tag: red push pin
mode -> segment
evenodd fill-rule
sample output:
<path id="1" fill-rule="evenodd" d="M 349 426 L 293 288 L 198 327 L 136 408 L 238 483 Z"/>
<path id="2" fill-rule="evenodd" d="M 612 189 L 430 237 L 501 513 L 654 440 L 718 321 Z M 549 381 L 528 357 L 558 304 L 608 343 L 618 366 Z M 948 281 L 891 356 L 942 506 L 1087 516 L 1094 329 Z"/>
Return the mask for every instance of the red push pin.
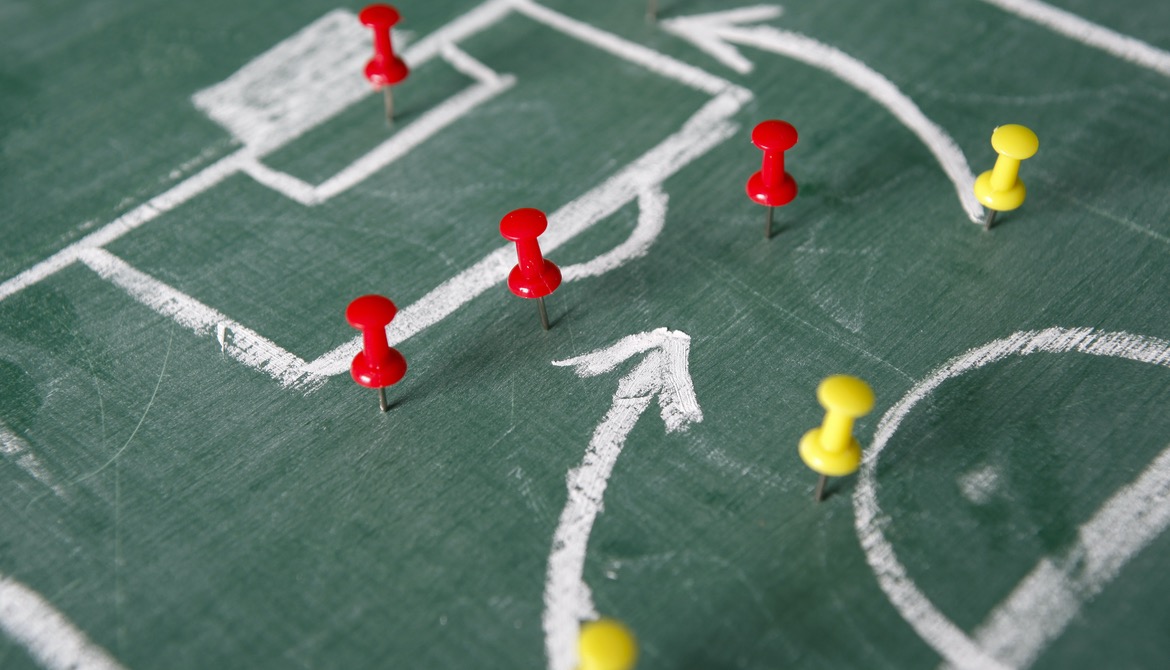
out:
<path id="1" fill-rule="evenodd" d="M 389 299 L 378 295 L 364 295 L 352 301 L 346 309 L 346 318 L 350 325 L 362 331 L 364 349 L 354 357 L 351 366 L 351 375 L 357 383 L 368 388 L 378 388 L 380 409 L 384 412 L 388 409 L 384 388 L 400 381 L 407 371 L 407 364 L 401 353 L 389 346 L 386 329 L 396 314 L 397 309 Z"/>
<path id="2" fill-rule="evenodd" d="M 798 142 L 797 130 L 790 124 L 781 120 L 767 120 L 757 125 L 752 132 L 752 142 L 764 152 L 762 169 L 751 176 L 746 185 L 747 194 L 755 201 L 768 207 L 765 235 L 765 239 L 771 239 L 774 207 L 786 205 L 797 196 L 797 185 L 792 176 L 785 171 L 784 153 Z"/>
<path id="3" fill-rule="evenodd" d="M 365 76 L 375 88 L 381 88 L 384 96 L 387 122 L 393 123 L 393 100 L 391 87 L 407 78 L 409 69 L 405 62 L 395 55 L 391 40 L 391 27 L 400 21 L 400 14 L 394 7 L 383 4 L 375 4 L 366 7 L 359 14 L 359 21 L 364 25 L 372 28 L 374 32 L 374 55 L 367 64 L 364 72 Z"/>
<path id="4" fill-rule="evenodd" d="M 503 237 L 516 243 L 519 262 L 511 271 L 508 278 L 509 289 L 517 296 L 537 300 L 542 327 L 547 331 L 550 326 L 543 297 L 555 292 L 561 282 L 561 272 L 555 264 L 543 258 L 537 239 L 547 228 L 547 218 L 543 212 L 532 208 L 522 208 L 510 212 L 500 222 L 500 232 Z"/>

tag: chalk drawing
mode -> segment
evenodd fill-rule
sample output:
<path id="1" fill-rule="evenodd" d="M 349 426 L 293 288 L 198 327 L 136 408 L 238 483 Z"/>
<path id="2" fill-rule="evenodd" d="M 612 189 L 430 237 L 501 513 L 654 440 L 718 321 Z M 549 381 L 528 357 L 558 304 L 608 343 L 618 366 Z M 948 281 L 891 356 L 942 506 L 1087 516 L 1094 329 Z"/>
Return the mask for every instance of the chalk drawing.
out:
<path id="1" fill-rule="evenodd" d="M 215 162 L 166 191 L 0 284 L 0 301 L 40 281 L 77 261 L 82 250 L 102 247 L 210 189 L 232 175 L 256 163 L 256 159 L 299 137 L 313 127 L 309 121 L 321 122 L 343 110 L 329 100 L 356 102 L 355 92 L 373 93 L 360 75 L 368 49 L 368 37 L 354 14 L 336 9 L 241 68 L 245 75 L 223 89 L 211 88 L 195 94 L 192 102 L 206 112 L 216 106 L 215 119 L 227 128 L 245 147 Z M 442 47 L 491 26 L 510 11 L 511 0 L 489 0 L 412 45 L 402 55 L 415 68 L 440 54 Z M 311 106 L 325 105 L 316 111 L 287 106 L 278 83 L 305 82 L 319 78 L 321 85 L 309 86 Z M 265 89 L 266 95 L 250 99 L 243 85 L 259 80 L 272 81 L 276 89 Z M 359 65 L 345 74 L 335 73 L 329 68 L 344 67 L 355 58 Z M 355 29 L 362 33 L 358 41 L 351 41 Z M 348 16 L 349 27 L 341 27 Z M 299 57 L 287 60 L 292 53 Z"/>
<path id="2" fill-rule="evenodd" d="M 957 483 L 963 496 L 974 504 L 980 505 L 988 503 L 1000 487 L 1000 481 L 1001 475 L 998 467 L 991 465 L 986 465 L 965 473 L 958 478 Z"/>
<path id="3" fill-rule="evenodd" d="M 313 206 L 331 199 L 365 180 L 404 156 L 412 150 L 480 105 L 512 87 L 516 80 L 512 75 L 500 75 L 479 63 L 453 45 L 446 45 L 441 51 L 445 59 L 461 71 L 475 79 L 476 83 L 430 110 L 392 135 L 373 149 L 319 185 L 313 186 L 289 174 L 272 169 L 253 156 L 243 166 L 244 171 L 257 181 L 306 206 Z"/>
<path id="4" fill-rule="evenodd" d="M 104 249 L 87 249 L 79 253 L 80 260 L 100 276 L 126 292 L 129 296 L 160 314 L 171 318 L 181 326 L 199 335 L 230 331 L 231 337 L 218 340 L 221 350 L 234 359 L 248 366 L 268 374 L 285 386 L 313 390 L 325 380 L 305 373 L 305 362 L 259 334 L 189 296 L 139 271 Z"/>
<path id="5" fill-rule="evenodd" d="M 195 107 L 223 126 L 253 154 L 264 156 L 334 116 L 371 93 L 371 89 L 361 73 L 370 54 L 368 31 L 351 12 L 338 9 L 328 13 L 251 61 L 220 83 L 197 92 L 191 99 Z"/>
<path id="6" fill-rule="evenodd" d="M 581 464 L 569 472 L 566 479 L 568 495 L 554 534 L 545 582 L 543 624 L 550 670 L 573 670 L 577 665 L 576 648 L 580 620 L 596 618 L 589 587 L 583 581 L 584 562 L 591 529 L 601 509 L 608 480 L 629 433 L 656 397 L 667 433 L 687 430 L 692 423 L 702 422 L 703 417 L 689 372 L 690 337 L 686 333 L 660 328 L 655 330 L 628 336 L 610 346 L 577 357 L 553 362 L 556 366 L 571 366 L 579 377 L 584 378 L 605 374 L 633 356 L 645 353 L 645 357 L 620 380 L 610 408 L 594 431 Z"/>
<path id="7" fill-rule="evenodd" d="M 1044 330 L 1019 332 L 952 358 L 914 386 L 881 418 L 871 447 L 866 452 L 854 497 L 855 527 L 868 562 L 890 601 L 916 632 L 955 668 L 1008 668 L 1029 663 L 1063 630 L 1083 600 L 1102 590 L 1128 560 L 1165 529 L 1170 520 L 1170 509 L 1163 499 L 1158 509 L 1134 508 L 1135 503 L 1148 502 L 1170 491 L 1170 464 L 1164 451 L 1137 481 L 1116 494 L 1079 532 L 1077 546 L 1069 551 L 1091 559 L 1085 571 L 1077 561 L 1045 559 L 995 611 L 974 640 L 939 611 L 912 581 L 883 530 L 891 518 L 882 512 L 877 499 L 876 467 L 882 452 L 909 411 L 947 380 L 1005 358 L 1040 353 L 1077 353 L 1127 359 L 1170 368 L 1170 342 L 1122 332 L 1104 332 L 1091 329 L 1048 328 Z M 1045 620 L 1033 619 L 1037 612 L 1049 612 L 1052 606 L 1068 614 Z"/>
<path id="8" fill-rule="evenodd" d="M 398 158 L 487 99 L 514 85 L 512 75 L 499 75 L 458 49 L 453 43 L 487 29 L 513 11 L 679 83 L 714 96 L 675 132 L 598 186 L 554 212 L 541 246 L 550 252 L 636 199 L 642 208 L 635 232 L 626 243 L 591 261 L 567 268 L 569 280 L 598 275 L 644 254 L 662 228 L 666 204 L 662 182 L 733 135 L 738 126 L 728 120 L 753 98 L 749 91 L 699 69 L 526 0 L 489 0 L 407 48 L 403 56 L 413 67 L 440 56 L 477 82 L 426 114 L 318 187 L 263 165 L 258 159 L 311 129 L 358 99 L 352 77 L 333 73 L 366 52 L 351 45 L 357 18 L 345 11 L 333 11 L 252 61 L 226 80 L 193 96 L 196 104 L 232 132 L 244 146 L 166 192 L 0 285 L 1 300 L 79 260 L 144 304 L 198 334 L 215 334 L 222 351 L 245 365 L 269 374 L 284 386 L 312 392 L 327 377 L 348 372 L 348 362 L 361 346 L 358 337 L 309 363 L 201 302 L 139 271 L 100 248 L 241 171 L 298 202 L 311 206 L 337 195 Z M 504 279 L 512 264 L 510 246 L 503 246 L 400 311 L 388 332 L 392 346 L 436 323 Z M 313 103 L 333 93 L 338 99 L 315 112 L 295 108 L 278 94 L 286 86 L 318 77 L 308 101 Z M 248 87 L 265 81 L 263 95 L 249 96 Z"/>
<path id="9" fill-rule="evenodd" d="M 934 156 L 953 185 L 961 205 L 972 222 L 981 223 L 984 212 L 972 189 L 974 178 L 964 154 L 952 138 L 920 110 L 917 105 L 888 79 L 859 60 L 838 49 L 801 34 L 768 26 L 741 26 L 741 22 L 763 20 L 780 16 L 782 9 L 772 4 L 672 19 L 661 22 L 663 28 L 691 42 L 697 47 L 741 74 L 749 73 L 754 67 L 731 43 L 750 46 L 794 59 L 829 73 L 863 93 L 885 108 L 922 141 Z"/>
<path id="10" fill-rule="evenodd" d="M 80 251 L 102 247 L 208 190 L 238 171 L 249 158 L 246 151 L 241 150 L 222 158 L 163 193 L 138 206 L 109 223 L 0 284 L 0 301 L 50 276 L 78 260 Z"/>
<path id="11" fill-rule="evenodd" d="M 1081 17 L 1038 0 L 982 0 L 1006 11 L 1039 24 L 1074 40 L 1103 51 L 1121 59 L 1155 71 L 1166 76 L 1170 76 L 1170 52 L 1159 49 L 1130 36 L 1122 34 L 1089 21 Z"/>
<path id="12" fill-rule="evenodd" d="M 668 201 L 668 196 L 658 187 L 642 191 L 638 196 L 639 214 L 635 228 L 628 239 L 610 251 L 600 255 L 588 262 L 568 266 L 561 269 L 563 280 L 570 281 L 604 274 L 623 265 L 631 260 L 645 256 L 649 251 L 650 247 L 664 228 Z"/>
<path id="13" fill-rule="evenodd" d="M 40 665 L 51 670 L 119 670 L 123 668 L 106 651 L 92 642 L 62 614 L 36 592 L 12 578 L 0 573 L 0 627 L 8 637 L 22 645 Z"/>
<path id="14" fill-rule="evenodd" d="M 512 0 L 514 9 L 549 27 L 629 62 L 684 85 L 713 96 L 738 88 L 727 81 L 693 66 L 641 45 L 622 38 L 528 0 Z M 750 93 L 744 92 L 750 98 Z"/>

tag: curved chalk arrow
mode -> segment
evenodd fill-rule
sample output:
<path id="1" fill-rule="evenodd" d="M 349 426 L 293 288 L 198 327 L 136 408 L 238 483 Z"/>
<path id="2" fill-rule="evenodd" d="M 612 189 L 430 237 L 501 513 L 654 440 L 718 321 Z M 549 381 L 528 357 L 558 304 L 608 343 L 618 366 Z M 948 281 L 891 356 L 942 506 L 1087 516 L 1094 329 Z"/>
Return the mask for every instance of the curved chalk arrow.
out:
<path id="1" fill-rule="evenodd" d="M 573 366 L 579 378 L 592 377 L 608 372 L 632 356 L 647 353 L 643 360 L 620 380 L 610 408 L 594 432 L 580 466 L 569 471 L 567 478 L 568 497 L 555 531 L 547 571 L 544 598 L 543 628 L 550 670 L 572 670 L 576 665 L 576 645 L 580 620 L 596 618 L 589 589 L 583 580 L 584 561 L 591 528 L 600 509 L 609 476 L 631 430 L 656 396 L 667 432 L 683 431 L 703 418 L 688 370 L 690 338 L 685 332 L 659 329 L 625 337 L 609 347 L 570 359 L 552 362 L 559 366 Z"/>
<path id="2" fill-rule="evenodd" d="M 952 138 L 936 124 L 924 115 L 917 105 L 888 79 L 859 60 L 835 48 L 803 35 L 769 26 L 744 26 L 740 23 L 776 18 L 783 12 L 779 6 L 762 5 L 732 10 L 677 18 L 661 22 L 662 28 L 688 41 L 740 74 L 748 74 L 753 68 L 752 63 L 741 54 L 732 43 L 750 46 L 794 59 L 827 72 L 867 95 L 891 112 L 897 119 L 918 136 L 936 158 L 955 188 L 961 204 L 972 222 L 980 223 L 984 212 L 972 190 L 974 177 L 964 155 Z"/>

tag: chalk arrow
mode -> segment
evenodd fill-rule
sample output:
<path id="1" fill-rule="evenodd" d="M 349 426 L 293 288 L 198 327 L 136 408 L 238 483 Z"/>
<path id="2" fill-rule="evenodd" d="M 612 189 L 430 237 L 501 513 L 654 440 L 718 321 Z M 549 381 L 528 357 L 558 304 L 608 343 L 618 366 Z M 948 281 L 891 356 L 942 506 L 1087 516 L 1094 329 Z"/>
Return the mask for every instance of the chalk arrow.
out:
<path id="1" fill-rule="evenodd" d="M 740 74 L 749 74 L 755 66 L 729 42 L 743 41 L 743 34 L 751 35 L 761 27 L 745 27 L 741 25 L 777 18 L 782 14 L 782 8 L 774 5 L 761 5 L 677 18 L 661 22 L 664 29 L 683 38 Z"/>
<path id="2" fill-rule="evenodd" d="M 782 9 L 774 5 L 760 5 L 731 10 L 676 18 L 661 22 L 662 28 L 688 41 L 740 74 L 749 74 L 754 66 L 733 44 L 748 46 L 794 59 L 827 72 L 860 91 L 884 107 L 920 139 L 934 155 L 953 184 L 961 204 L 971 221 L 977 224 L 982 220 L 983 210 L 972 189 L 974 177 L 962 151 L 950 136 L 924 114 L 910 98 L 900 91 L 894 83 L 859 60 L 838 49 L 801 34 L 764 25 L 743 25 L 781 16 Z"/>
<path id="3" fill-rule="evenodd" d="M 566 360 L 552 362 L 559 366 L 572 366 L 579 377 L 594 377 L 610 371 L 633 356 L 645 353 L 645 357 L 620 380 L 610 408 L 594 432 L 582 462 L 567 474 L 568 497 L 554 534 L 545 583 L 543 625 L 550 670 L 573 670 L 577 665 L 576 646 L 580 620 L 596 618 L 589 587 L 583 581 L 584 560 L 591 528 L 602 507 L 607 482 L 628 435 L 655 397 L 668 433 L 682 431 L 703 418 L 689 373 L 690 338 L 686 333 L 660 328 L 655 330 L 628 336 L 608 347 Z"/>

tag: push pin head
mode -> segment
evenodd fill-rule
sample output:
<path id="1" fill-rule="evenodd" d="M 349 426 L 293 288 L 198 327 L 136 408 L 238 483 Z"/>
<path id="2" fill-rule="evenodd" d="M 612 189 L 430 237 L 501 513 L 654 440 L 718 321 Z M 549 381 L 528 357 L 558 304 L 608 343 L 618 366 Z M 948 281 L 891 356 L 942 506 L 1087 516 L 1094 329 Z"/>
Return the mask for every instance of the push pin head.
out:
<path id="1" fill-rule="evenodd" d="M 875 400 L 872 390 L 864 381 L 855 377 L 844 375 L 833 375 L 823 380 L 817 389 L 817 395 L 818 401 L 827 411 L 836 412 L 851 419 L 859 418 L 872 410 Z"/>
<path id="2" fill-rule="evenodd" d="M 633 670 L 637 659 L 637 644 L 633 635 L 623 624 L 615 620 L 605 618 L 583 624 L 579 636 L 578 646 L 579 670 Z"/>
<path id="3" fill-rule="evenodd" d="M 360 22 L 364 25 L 370 27 L 384 26 L 389 28 L 397 24 L 400 19 L 400 14 L 395 8 L 389 5 L 381 4 L 374 4 L 366 7 L 360 12 L 358 17 Z"/>
<path id="4" fill-rule="evenodd" d="M 513 241 L 536 238 L 547 230 L 548 223 L 546 215 L 540 210 L 533 208 L 520 208 L 510 212 L 501 219 L 500 226 L 500 233 L 506 239 Z"/>
<path id="5" fill-rule="evenodd" d="M 994 150 L 999 154 L 1007 156 L 1016 160 L 1025 160 L 1032 157 L 1037 153 L 1039 146 L 1038 138 L 1034 132 L 1026 127 L 1016 124 L 1007 124 L 997 127 L 993 132 L 991 143 Z"/>

